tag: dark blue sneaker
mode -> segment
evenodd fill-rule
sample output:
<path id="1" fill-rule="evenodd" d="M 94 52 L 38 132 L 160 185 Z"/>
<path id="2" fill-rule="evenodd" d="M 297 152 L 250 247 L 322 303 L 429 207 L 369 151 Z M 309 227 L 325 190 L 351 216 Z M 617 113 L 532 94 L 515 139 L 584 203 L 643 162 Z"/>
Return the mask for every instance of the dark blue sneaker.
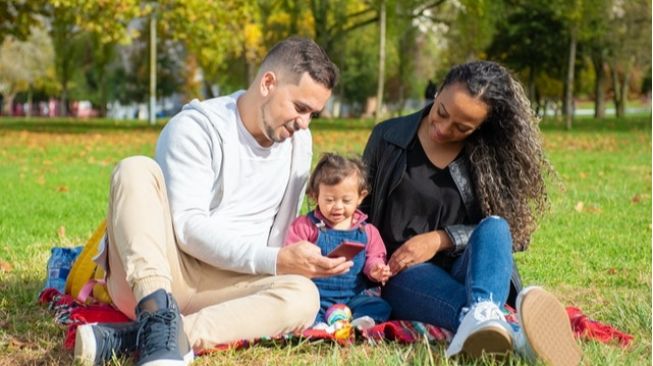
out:
<path id="1" fill-rule="evenodd" d="M 75 359 L 78 363 L 85 366 L 96 365 L 103 365 L 111 360 L 113 356 L 117 357 L 128 356 L 136 350 L 136 341 L 138 329 L 138 323 L 134 322 L 127 323 L 97 323 L 80 325 L 76 331 L 76 336 L 74 353 Z"/>
<path id="2" fill-rule="evenodd" d="M 178 307 L 173 297 L 162 288 L 140 300 L 136 308 L 136 313 L 139 327 L 136 341 L 139 354 L 138 366 L 178 366 L 184 366 L 190 364 L 193 360 L 194 356 L 187 337 L 184 332 L 181 318 Z"/>

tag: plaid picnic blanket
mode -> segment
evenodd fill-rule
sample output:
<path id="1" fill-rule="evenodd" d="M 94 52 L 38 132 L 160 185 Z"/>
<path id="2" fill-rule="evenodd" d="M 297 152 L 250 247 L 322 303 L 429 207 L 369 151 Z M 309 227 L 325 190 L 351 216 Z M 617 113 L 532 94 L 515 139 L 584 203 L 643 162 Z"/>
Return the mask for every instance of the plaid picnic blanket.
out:
<path id="1" fill-rule="evenodd" d="M 336 339 L 333 333 L 319 329 L 309 329 L 299 334 L 290 334 L 253 340 L 241 340 L 228 344 L 220 345 L 206 353 L 227 349 L 239 349 L 258 344 L 278 343 L 301 338 L 312 340 L 332 340 L 344 345 L 350 344 L 360 340 L 369 342 L 394 341 L 402 343 L 413 343 L 425 340 L 435 343 L 448 341 L 452 338 L 452 333 L 444 329 L 433 325 L 415 321 L 391 320 L 361 331 L 352 332 L 350 337 L 346 339 Z M 76 327 L 82 324 L 97 322 L 126 322 L 131 320 L 111 305 L 98 303 L 89 305 L 81 303 L 69 295 L 61 294 L 57 289 L 47 288 L 42 291 L 39 297 L 39 302 L 48 306 L 54 313 L 54 321 L 66 328 L 66 336 L 64 342 L 64 347 L 71 350 L 74 346 Z M 633 336 L 618 330 L 609 325 L 590 319 L 578 307 L 566 307 L 567 312 L 574 334 L 581 339 L 594 340 L 604 343 L 616 342 L 622 347 L 626 347 L 633 341 Z M 506 318 L 509 323 L 518 323 L 513 308 L 507 308 L 508 314 Z"/>

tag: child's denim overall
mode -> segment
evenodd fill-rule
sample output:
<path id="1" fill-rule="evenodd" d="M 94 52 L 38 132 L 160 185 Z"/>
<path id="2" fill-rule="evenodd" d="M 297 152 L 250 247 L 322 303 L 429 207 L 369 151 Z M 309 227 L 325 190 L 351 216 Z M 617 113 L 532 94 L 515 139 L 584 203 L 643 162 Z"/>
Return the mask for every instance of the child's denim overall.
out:
<path id="1" fill-rule="evenodd" d="M 368 316 L 378 323 L 386 321 L 390 314 L 390 306 L 381 298 L 377 296 L 372 296 L 364 292 L 367 287 L 367 281 L 363 272 L 366 256 L 366 250 L 363 250 L 352 259 L 354 264 L 348 272 L 341 275 L 315 279 L 313 280 L 318 288 L 320 296 L 320 309 L 315 322 L 326 322 L 324 316 L 327 309 L 332 305 L 338 303 L 346 304 L 351 310 L 354 319 L 364 316 Z M 367 235 L 364 227 L 365 223 L 361 223 L 357 228 L 349 230 L 337 230 L 329 228 L 311 212 L 307 215 L 319 230 L 316 244 L 321 250 L 321 254 L 325 256 L 344 241 L 356 242 L 367 245 Z"/>

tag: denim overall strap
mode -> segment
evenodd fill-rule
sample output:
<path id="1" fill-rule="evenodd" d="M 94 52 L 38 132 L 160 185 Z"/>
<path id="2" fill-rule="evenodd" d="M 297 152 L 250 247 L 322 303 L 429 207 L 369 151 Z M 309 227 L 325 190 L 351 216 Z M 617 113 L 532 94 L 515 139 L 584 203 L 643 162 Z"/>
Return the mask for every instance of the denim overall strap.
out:
<path id="1" fill-rule="evenodd" d="M 353 258 L 354 264 L 348 272 L 341 275 L 324 278 L 319 278 L 313 280 L 318 288 L 321 298 L 350 298 L 365 289 L 365 282 L 362 272 L 366 258 L 365 249 Z M 360 225 L 358 228 L 350 230 L 338 230 L 327 228 L 324 224 L 320 225 L 321 221 L 314 216 L 312 211 L 308 216 L 316 225 L 319 229 L 316 245 L 321 248 L 321 255 L 326 255 L 344 241 L 348 241 L 355 242 L 367 245 L 367 235 L 364 229 L 364 225 Z"/>

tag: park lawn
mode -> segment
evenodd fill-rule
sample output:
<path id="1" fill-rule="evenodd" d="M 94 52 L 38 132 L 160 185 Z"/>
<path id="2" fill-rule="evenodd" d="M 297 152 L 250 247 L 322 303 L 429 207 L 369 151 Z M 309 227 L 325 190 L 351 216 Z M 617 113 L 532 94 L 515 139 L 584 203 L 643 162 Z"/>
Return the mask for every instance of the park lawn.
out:
<path id="1" fill-rule="evenodd" d="M 651 365 L 651 116 L 647 115 L 623 120 L 578 119 L 571 131 L 564 130 L 558 122 L 546 121 L 542 126 L 546 152 L 557 172 L 550 180 L 551 209 L 534 236 L 529 251 L 515 255 L 525 283 L 543 285 L 559 296 L 565 304 L 577 306 L 590 316 L 634 335 L 635 339 L 628 349 L 592 342 L 582 342 L 587 365 L 633 364 Z M 72 356 L 62 348 L 63 330 L 54 324 L 51 313 L 35 302 L 44 282 L 46 264 L 51 246 L 74 246 L 83 243 L 103 217 L 106 207 L 109 177 L 114 163 L 122 157 L 135 154 L 152 155 L 160 126 L 148 127 L 135 122 L 21 119 L 0 119 L 0 184 L 3 188 L 0 201 L 0 364 L 70 364 Z M 220 352 L 198 359 L 197 365 L 232 364 L 315 364 L 331 365 L 458 364 L 443 358 L 444 346 L 422 343 L 409 346 L 387 343 L 375 346 L 365 345 L 344 348 L 327 343 L 298 344 Z M 318 120 L 312 124 L 316 160 L 321 152 L 361 153 L 369 134 L 372 122 L 351 120 L 328 121 Z M 518 358 L 510 358 L 508 364 L 523 364 Z M 481 360 L 477 364 L 485 365 L 493 362 Z"/>

